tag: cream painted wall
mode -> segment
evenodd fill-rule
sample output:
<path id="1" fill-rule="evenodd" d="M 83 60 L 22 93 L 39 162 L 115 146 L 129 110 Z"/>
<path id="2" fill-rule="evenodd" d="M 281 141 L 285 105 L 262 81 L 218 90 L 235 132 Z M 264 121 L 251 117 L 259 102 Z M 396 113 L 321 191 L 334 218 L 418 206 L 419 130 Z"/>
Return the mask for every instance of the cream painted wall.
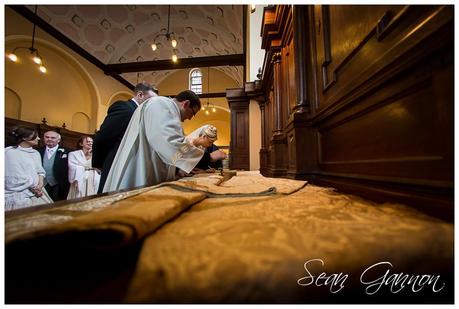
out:
<path id="1" fill-rule="evenodd" d="M 116 102 L 117 101 L 126 101 L 132 98 L 134 94 L 125 92 L 115 93 L 109 100 L 108 105 L 109 106 Z"/>
<path id="2" fill-rule="evenodd" d="M 263 14 L 263 8 L 267 5 L 256 5 L 256 9 L 254 13 L 249 13 L 249 21 L 248 25 L 249 33 L 247 36 L 250 43 L 247 46 L 249 53 L 249 65 L 248 71 L 249 81 L 253 81 L 257 79 L 256 75 L 258 74 L 258 68 L 262 67 L 264 58 L 265 52 L 261 47 L 261 36 L 260 36 Z M 249 125 L 250 147 L 249 151 L 250 165 L 250 170 L 259 170 L 260 164 L 259 154 L 261 146 L 261 113 L 257 102 L 252 100 L 251 99 L 249 106 Z"/>
<path id="3" fill-rule="evenodd" d="M 257 79 L 256 75 L 258 74 L 258 68 L 262 67 L 264 59 L 265 54 L 265 50 L 261 48 L 262 39 L 260 34 L 261 30 L 263 14 L 263 8 L 268 5 L 256 5 L 255 7 L 256 9 L 254 13 L 249 14 L 250 16 L 249 26 L 250 32 L 248 36 L 250 42 L 250 46 L 248 46 L 250 57 L 250 64 L 249 81 L 253 81 Z"/>
<path id="4" fill-rule="evenodd" d="M 5 58 L 5 86 L 16 92 L 22 103 L 21 115 L 20 119 L 39 123 L 44 116 L 49 120 L 49 124 L 62 125 L 62 122 L 66 122 L 67 128 L 73 130 L 72 118 L 75 113 L 83 113 L 90 118 L 90 122 L 87 133 L 93 133 L 95 129 L 99 127 L 105 117 L 111 98 L 117 93 L 131 93 L 130 89 L 114 79 L 106 75 L 97 67 L 42 30 L 37 26 L 36 31 L 37 46 L 48 68 L 48 73 L 44 75 L 36 71 L 35 64 L 27 65 L 28 59 L 23 59 L 22 63 L 14 64 Z M 11 48 L 16 47 L 18 42 L 22 46 L 29 46 L 31 41 L 32 24 L 21 16 L 9 8 L 5 6 L 5 53 L 9 52 Z M 74 124 L 78 129 L 82 124 Z"/>
<path id="5" fill-rule="evenodd" d="M 77 112 L 86 114 L 89 118 L 89 126 L 85 132 L 93 131 L 95 127 L 96 109 L 98 104 L 95 89 L 82 70 L 68 56 L 39 40 L 34 43 L 44 60 L 48 71 L 45 75 L 38 70 L 38 66 L 32 62 L 29 51 L 25 49 L 17 50 L 16 54 L 20 60 L 16 63 L 5 61 L 5 86 L 17 93 L 22 103 L 20 119 L 38 123 L 45 117 L 51 126 L 62 126 L 64 122 L 69 130 L 75 130 L 78 124 L 73 122 L 72 115 Z M 5 44 L 6 50 L 11 50 L 16 46 L 28 46 L 31 40 L 20 38 L 16 39 L 11 37 Z"/>
<path id="6" fill-rule="evenodd" d="M 172 73 L 167 76 L 161 83 L 157 85 L 160 95 L 175 95 L 184 90 L 189 89 L 189 73 L 193 68 L 188 69 L 184 69 L 176 70 Z M 226 88 L 231 88 L 238 87 L 237 82 L 226 74 L 219 70 L 211 68 L 210 70 L 210 78 L 211 82 L 209 85 L 209 92 L 212 93 L 222 92 L 226 92 Z M 207 94 L 208 76 L 208 68 L 199 68 L 203 75 L 203 81 L 202 92 Z"/>
<path id="7" fill-rule="evenodd" d="M 22 105 L 20 97 L 13 90 L 9 88 L 5 87 L 5 117 L 7 117 L 15 119 L 20 119 L 21 109 L 21 105 Z"/>

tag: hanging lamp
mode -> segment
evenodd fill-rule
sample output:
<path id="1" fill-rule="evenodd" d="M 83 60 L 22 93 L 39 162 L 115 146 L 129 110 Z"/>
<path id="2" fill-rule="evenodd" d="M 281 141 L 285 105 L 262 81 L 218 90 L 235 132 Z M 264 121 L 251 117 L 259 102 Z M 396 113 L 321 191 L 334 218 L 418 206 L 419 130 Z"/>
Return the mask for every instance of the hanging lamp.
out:
<path id="1" fill-rule="evenodd" d="M 152 50 L 155 51 L 158 49 L 158 44 L 157 46 L 156 41 L 160 36 L 165 36 L 168 42 L 169 41 L 170 42 L 173 49 L 171 58 L 173 62 L 177 62 L 178 58 L 176 53 L 177 41 L 175 38 L 175 34 L 174 32 L 170 32 L 170 4 L 168 7 L 168 15 L 167 30 L 166 34 L 158 34 L 155 38 L 155 40 L 151 45 Z"/>
<path id="2" fill-rule="evenodd" d="M 46 73 L 48 69 L 44 66 L 44 62 L 42 56 L 38 53 L 38 49 L 34 47 L 35 35 L 36 25 L 34 21 L 33 25 L 33 29 L 31 45 L 30 47 L 19 46 L 14 48 L 12 52 L 7 55 L 7 56 L 11 61 L 16 63 L 19 59 L 17 55 L 16 56 L 16 51 L 20 49 L 28 49 L 30 52 L 32 56 L 32 61 L 38 65 L 39 72 Z M 37 5 L 35 5 L 35 8 L 34 13 L 36 17 L 37 15 Z"/>

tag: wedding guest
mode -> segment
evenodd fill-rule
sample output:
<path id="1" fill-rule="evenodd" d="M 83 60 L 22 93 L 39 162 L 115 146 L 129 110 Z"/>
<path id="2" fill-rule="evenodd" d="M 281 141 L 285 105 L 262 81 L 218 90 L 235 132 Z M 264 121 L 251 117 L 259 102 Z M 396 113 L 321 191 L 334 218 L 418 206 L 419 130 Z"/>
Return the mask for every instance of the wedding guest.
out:
<path id="1" fill-rule="evenodd" d="M 60 146 L 59 143 L 61 140 L 61 135 L 54 131 L 48 131 L 44 133 L 44 141 L 45 147 L 38 149 L 42 159 L 43 166 L 46 172 L 45 187 L 50 196 L 54 201 L 65 200 L 67 196 L 69 188 L 68 175 L 68 155 L 69 149 Z"/>
<path id="2" fill-rule="evenodd" d="M 77 143 L 78 150 L 69 153 L 68 158 L 68 166 L 69 170 L 68 174 L 70 186 L 69 192 L 67 198 L 68 199 L 78 198 L 97 194 L 100 178 L 100 172 L 97 168 L 92 168 L 92 151 L 93 139 L 89 136 L 82 136 Z"/>
<path id="3" fill-rule="evenodd" d="M 32 146 L 37 146 L 40 139 L 37 132 L 33 129 L 22 126 L 14 127 L 9 133 L 13 146 L 5 147 L 5 210 L 7 211 L 54 202 L 47 193 L 44 187 L 44 183 L 45 171 L 41 163 L 40 155 L 37 150 L 33 149 Z"/>

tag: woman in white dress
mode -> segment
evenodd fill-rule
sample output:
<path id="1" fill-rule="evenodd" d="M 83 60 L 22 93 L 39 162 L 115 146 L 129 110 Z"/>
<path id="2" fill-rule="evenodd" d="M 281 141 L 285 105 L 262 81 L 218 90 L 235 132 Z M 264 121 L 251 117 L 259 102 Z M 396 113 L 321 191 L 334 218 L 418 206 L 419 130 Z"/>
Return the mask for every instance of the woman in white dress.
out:
<path id="1" fill-rule="evenodd" d="M 212 148 L 213 144 L 217 139 L 217 128 L 212 125 L 204 125 L 186 136 L 185 140 L 189 143 L 205 151 L 204 155 L 193 170 L 192 173 L 196 174 L 203 173 L 214 173 L 215 169 L 210 166 L 212 162 L 220 161 L 221 160 L 226 159 L 227 155 L 222 151 L 218 150 L 218 147 Z"/>
<path id="2" fill-rule="evenodd" d="M 185 139 L 188 143 L 193 145 L 203 150 L 207 149 L 206 148 L 211 146 L 217 139 L 217 128 L 211 125 L 204 125 L 194 131 L 185 137 Z"/>
<path id="3" fill-rule="evenodd" d="M 68 165 L 69 171 L 68 175 L 70 184 L 70 188 L 67 199 L 79 198 L 96 194 L 99 185 L 100 177 L 100 172 L 98 169 L 92 168 L 91 159 L 92 161 L 92 151 L 93 139 L 88 136 L 82 136 L 77 143 L 78 150 L 69 153 L 68 160 Z"/>
<path id="4" fill-rule="evenodd" d="M 37 132 L 33 129 L 22 126 L 14 127 L 9 133 L 13 146 L 5 147 L 5 211 L 14 210 L 53 202 L 45 190 L 44 185 L 45 170 L 43 169 L 39 152 L 31 147 L 37 146 L 40 139 Z"/>

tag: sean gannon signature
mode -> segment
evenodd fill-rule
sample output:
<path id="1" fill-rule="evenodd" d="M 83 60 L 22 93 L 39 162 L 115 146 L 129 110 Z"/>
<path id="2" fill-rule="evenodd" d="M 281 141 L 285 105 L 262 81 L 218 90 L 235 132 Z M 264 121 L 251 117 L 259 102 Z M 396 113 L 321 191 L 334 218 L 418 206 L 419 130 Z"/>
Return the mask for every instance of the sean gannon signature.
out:
<path id="1" fill-rule="evenodd" d="M 440 275 L 413 275 L 401 273 L 390 273 L 393 266 L 390 262 L 384 261 L 370 266 L 363 271 L 360 277 L 360 281 L 365 287 L 365 293 L 369 295 L 375 294 L 382 288 L 386 286 L 390 286 L 390 292 L 397 293 L 405 289 L 411 289 L 412 292 L 416 293 L 420 291 L 425 287 L 429 286 L 434 293 L 441 291 L 444 287 L 446 283 L 439 282 Z M 337 293 L 342 290 L 349 275 L 342 273 L 335 273 L 329 274 L 322 272 L 317 275 L 312 274 L 308 267 L 309 263 L 320 262 L 324 267 L 324 261 L 321 259 L 310 259 L 303 264 L 307 275 L 297 280 L 297 283 L 302 286 L 307 286 L 311 285 L 320 286 L 328 286 L 331 293 Z M 379 275 L 374 275 L 376 273 Z"/>

